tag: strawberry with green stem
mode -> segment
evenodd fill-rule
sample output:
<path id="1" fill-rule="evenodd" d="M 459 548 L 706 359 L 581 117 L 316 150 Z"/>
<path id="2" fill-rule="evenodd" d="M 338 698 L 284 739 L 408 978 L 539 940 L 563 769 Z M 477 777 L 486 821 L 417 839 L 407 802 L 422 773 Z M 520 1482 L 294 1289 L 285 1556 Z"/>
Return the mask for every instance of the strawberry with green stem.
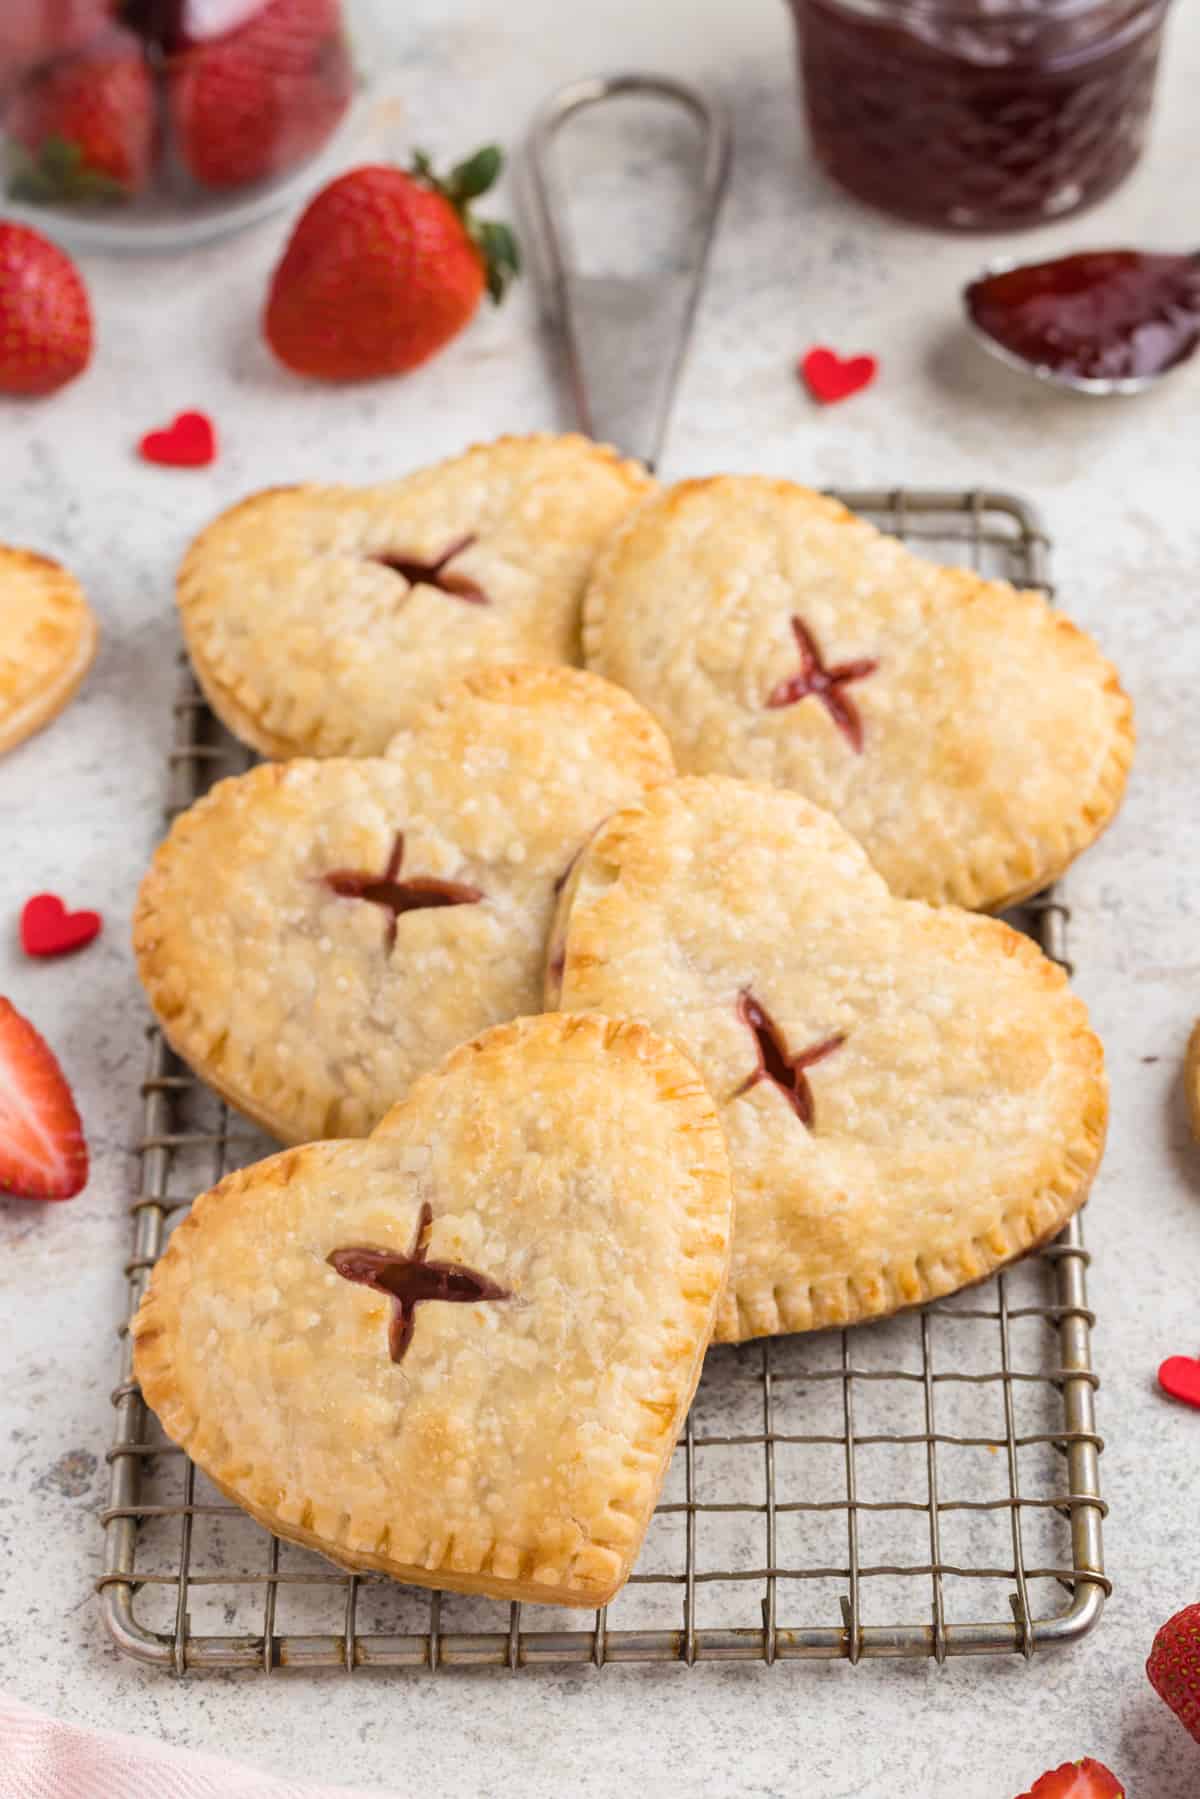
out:
<path id="1" fill-rule="evenodd" d="M 439 179 L 427 154 L 418 151 L 409 170 L 376 164 L 349 171 L 318 194 L 302 215 L 273 278 L 264 319 L 264 336 L 280 360 L 297 373 L 326 380 L 350 380 L 404 372 L 425 361 L 461 331 L 476 312 L 485 288 L 497 304 L 521 265 L 516 237 L 505 223 L 475 219 L 471 204 L 492 187 L 502 169 L 502 151 L 489 145 Z"/>
<path id="2" fill-rule="evenodd" d="M 115 24 L 83 47 L 53 60 L 30 75 L 11 98 L 5 112 L 4 127 L 17 152 L 10 187 L 15 197 L 42 202 L 110 201 L 142 192 L 152 173 L 157 150 L 158 116 L 153 77 L 140 39 L 131 32 Z"/>

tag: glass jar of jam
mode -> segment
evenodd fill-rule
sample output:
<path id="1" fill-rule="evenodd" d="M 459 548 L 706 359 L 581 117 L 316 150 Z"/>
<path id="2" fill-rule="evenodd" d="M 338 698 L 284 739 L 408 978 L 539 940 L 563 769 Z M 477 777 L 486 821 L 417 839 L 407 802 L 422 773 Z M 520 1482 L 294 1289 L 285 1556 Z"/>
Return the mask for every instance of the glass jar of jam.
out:
<path id="1" fill-rule="evenodd" d="M 1073 213 L 1112 191 L 1133 169 L 1144 146 L 1168 0 L 790 0 L 797 24 L 800 79 L 815 155 L 837 182 L 861 200 L 921 223 L 963 230 L 1035 225 Z"/>
<path id="2" fill-rule="evenodd" d="M 0 0 L 0 188 L 9 206 L 33 223 L 45 215 L 77 242 L 119 248 L 177 247 L 252 221 L 312 184 L 318 163 L 342 144 L 362 90 L 358 0 Z"/>

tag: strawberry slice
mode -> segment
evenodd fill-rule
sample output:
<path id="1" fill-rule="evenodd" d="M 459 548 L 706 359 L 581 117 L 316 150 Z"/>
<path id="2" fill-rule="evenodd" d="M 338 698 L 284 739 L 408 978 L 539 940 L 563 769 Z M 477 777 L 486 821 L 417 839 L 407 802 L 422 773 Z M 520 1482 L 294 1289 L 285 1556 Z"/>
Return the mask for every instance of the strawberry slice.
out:
<path id="1" fill-rule="evenodd" d="M 1078 1762 L 1066 1763 L 1042 1775 L 1027 1793 L 1019 1795 L 1017 1799 L 1125 1799 L 1125 1790 L 1115 1776 L 1102 1764 L 1088 1756 Z"/>
<path id="2" fill-rule="evenodd" d="M 1200 1743 L 1200 1603 L 1194 1603 L 1174 1615 L 1158 1630 L 1147 1665 L 1147 1674 L 1156 1692 L 1171 1708 L 1195 1740 Z"/>
<path id="3" fill-rule="evenodd" d="M 76 1195 L 87 1182 L 88 1154 L 78 1111 L 57 1060 L 36 1029 L 5 999 L 0 999 L 0 1190 L 24 1198 L 59 1201 Z"/>

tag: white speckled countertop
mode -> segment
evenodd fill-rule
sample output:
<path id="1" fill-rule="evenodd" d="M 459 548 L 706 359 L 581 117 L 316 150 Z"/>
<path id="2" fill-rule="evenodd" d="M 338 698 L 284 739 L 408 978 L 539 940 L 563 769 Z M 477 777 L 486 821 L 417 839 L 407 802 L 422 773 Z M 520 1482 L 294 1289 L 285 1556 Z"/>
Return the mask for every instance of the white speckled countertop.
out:
<path id="1" fill-rule="evenodd" d="M 955 288 L 994 247 L 894 227 L 837 199 L 809 165 L 792 96 L 787 17 L 779 0 L 615 0 L 584 10 L 545 0 L 407 0 L 389 27 L 413 136 L 440 150 L 517 136 L 541 94 L 570 75 L 617 66 L 660 67 L 709 84 L 732 105 L 738 134 L 734 181 L 669 441 L 665 473 L 762 468 L 822 484 L 989 484 L 1035 497 L 1052 527 L 1062 602 L 1117 658 L 1139 709 L 1140 755 L 1123 815 L 1070 879 L 1078 978 L 1110 1051 L 1114 1104 L 1110 1151 L 1088 1217 L 1107 1500 L 1107 1558 L 1116 1593 L 1098 1630 L 1080 1645 L 1033 1662 L 637 1669 L 510 1675 L 196 1676 L 182 1683 L 117 1659 L 93 1601 L 105 1469 L 144 1019 L 125 934 L 135 884 L 159 828 L 176 643 L 170 577 L 184 542 L 218 508 L 255 486 L 310 477 L 379 478 L 497 432 L 569 423 L 526 290 L 408 380 L 327 392 L 288 379 L 260 345 L 255 323 L 282 223 L 173 261 L 86 258 L 99 324 L 99 352 L 87 376 L 47 403 L 5 406 L 0 424 L 0 537 L 60 555 L 82 575 L 104 623 L 103 653 L 83 695 L 52 729 L 0 764 L 0 987 L 38 1020 L 68 1065 L 91 1136 L 95 1172 L 85 1195 L 62 1209 L 0 1202 L 6 1371 L 0 1403 L 0 1686 L 57 1713 L 237 1755 L 274 1772 L 461 1799 L 639 1791 L 823 1799 L 1007 1799 L 1053 1762 L 1091 1751 L 1124 1773 L 1132 1799 L 1195 1799 L 1200 1755 L 1145 1684 L 1141 1667 L 1157 1622 L 1200 1592 L 1196 1555 L 1200 1418 L 1157 1397 L 1153 1370 L 1167 1352 L 1200 1352 L 1200 1153 L 1190 1145 L 1179 1088 L 1182 1047 L 1200 1003 L 1200 737 L 1193 700 L 1200 667 L 1199 369 L 1139 401 L 1098 405 L 1051 396 L 986 363 L 956 325 Z M 1200 16 L 1178 7 L 1153 147 L 1140 175 L 1095 214 L 1022 240 L 1028 253 L 1110 242 L 1191 245 L 1196 208 L 1178 213 L 1200 156 Z M 43 886 L 106 912 L 106 935 L 81 961 L 35 966 L 20 959 L 14 925 L 22 899 Z M 791 378 L 798 350 L 821 339 L 882 354 L 878 385 L 841 408 L 817 411 Z M 143 467 L 129 449 L 142 430 L 196 404 L 220 422 L 225 452 L 213 470 L 180 474 Z"/>

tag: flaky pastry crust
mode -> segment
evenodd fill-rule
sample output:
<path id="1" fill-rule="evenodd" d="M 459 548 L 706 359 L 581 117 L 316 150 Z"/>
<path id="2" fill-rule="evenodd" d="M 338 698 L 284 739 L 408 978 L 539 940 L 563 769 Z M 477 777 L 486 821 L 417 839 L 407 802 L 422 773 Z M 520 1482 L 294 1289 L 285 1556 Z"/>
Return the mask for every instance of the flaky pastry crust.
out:
<path id="1" fill-rule="evenodd" d="M 577 849 L 601 819 L 674 771 L 662 730 L 628 694 L 582 669 L 506 666 L 473 672 L 424 707 L 383 757 L 265 764 L 219 784 L 175 821 L 140 889 L 133 932 L 139 975 L 171 1045 L 225 1098 L 283 1142 L 366 1134 L 416 1076 L 489 1025 L 539 1008 L 544 951 L 557 889 Z M 355 875 L 381 880 L 393 860 L 397 881 L 446 883 L 456 904 L 424 904 L 421 892 L 403 913 L 356 893 Z"/>
<path id="2" fill-rule="evenodd" d="M 1197 1020 L 1190 1035 L 1186 1053 L 1184 1076 L 1186 1101 L 1191 1129 L 1194 1137 L 1200 1143 L 1200 1020 Z"/>
<path id="3" fill-rule="evenodd" d="M 1111 820 L 1122 798 L 1134 743 L 1132 708 L 1114 670 L 1090 639 L 1037 593 L 927 562 L 832 499 L 783 480 L 743 475 L 685 482 L 650 499 L 627 519 L 595 566 L 583 609 L 587 665 L 631 690 L 664 724 L 682 773 L 723 773 L 790 787 L 839 816 L 895 891 L 934 902 L 998 911 L 1054 880 Z"/>
<path id="4" fill-rule="evenodd" d="M 196 674 L 214 711 L 237 736 L 268 757 L 378 754 L 429 695 L 473 667 L 506 662 L 579 663 L 579 605 L 595 553 L 632 505 L 654 488 L 643 468 L 580 436 L 505 437 L 398 480 L 364 488 L 310 485 L 264 491 L 219 516 L 190 546 L 179 572 L 177 594 L 184 634 Z M 428 578 L 387 565 L 388 560 L 425 566 Z"/>
<path id="5" fill-rule="evenodd" d="M 728 1262 L 731 1210 L 728 1164 L 714 1106 L 690 1064 L 643 1026 L 593 1017 L 538 1016 L 509 1023 L 458 1049 L 390 1111 L 369 1139 L 308 1145 L 234 1174 L 199 1199 L 171 1237 L 133 1324 L 135 1377 L 166 1431 L 219 1487 L 277 1534 L 321 1550 L 342 1565 L 454 1590 L 574 1606 L 606 1604 L 624 1581 L 637 1554 L 700 1369 Z M 482 1272 L 505 1293 L 473 1304 L 421 1303 L 401 1362 L 388 1356 L 389 1296 L 341 1277 L 327 1257 L 350 1244 L 406 1254 L 427 1208 L 430 1258 Z"/>
<path id="6" fill-rule="evenodd" d="M 0 753 L 7 751 L 44 726 L 61 711 L 82 683 L 94 657 L 98 639 L 98 624 L 77 580 L 57 562 L 27 550 L 0 546 Z"/>
<path id="7" fill-rule="evenodd" d="M 598 829 L 564 889 L 549 952 L 546 1005 L 641 1018 L 688 1054 L 718 1102 L 734 1175 L 736 1230 L 730 1283 L 715 1335 L 725 1341 L 858 1322 L 955 1291 L 1054 1235 L 1084 1201 L 1102 1153 L 1108 1111 L 1102 1049 L 1064 975 L 1030 940 L 995 919 L 892 897 L 862 850 L 832 816 L 787 790 L 715 776 L 662 785 Z"/>

